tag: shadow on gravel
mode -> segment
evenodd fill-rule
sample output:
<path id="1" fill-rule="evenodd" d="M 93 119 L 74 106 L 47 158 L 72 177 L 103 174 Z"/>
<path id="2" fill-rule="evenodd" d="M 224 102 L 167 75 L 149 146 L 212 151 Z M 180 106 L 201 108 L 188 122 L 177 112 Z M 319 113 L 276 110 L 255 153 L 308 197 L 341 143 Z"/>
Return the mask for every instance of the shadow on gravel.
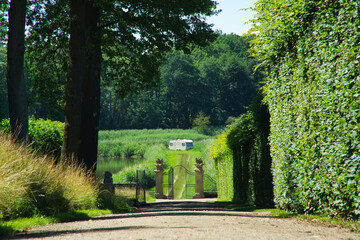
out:
<path id="1" fill-rule="evenodd" d="M 113 214 L 91 218 L 91 221 L 128 218 L 136 218 L 158 216 L 182 216 L 186 215 L 199 216 L 203 215 L 216 216 L 226 216 L 260 218 L 277 218 L 279 217 L 271 216 L 269 212 L 256 213 L 252 211 L 256 210 L 236 203 L 220 202 L 183 201 L 174 201 L 164 201 L 146 204 L 132 212 Z M 152 228 L 156 228 L 158 227 L 136 226 L 121 226 L 123 227 L 107 228 L 91 228 L 74 230 L 34 232 L 27 232 L 19 233 L 11 238 L 9 239 L 26 239 L 58 236 L 64 234 L 72 234 L 92 232 L 106 232 L 122 230 Z"/>
<path id="2" fill-rule="evenodd" d="M 252 212 L 257 208 L 253 208 L 234 203 L 222 202 L 200 202 L 190 201 L 192 202 L 184 201 L 168 201 L 164 202 L 160 202 L 150 203 L 143 206 L 132 212 L 128 213 L 106 215 L 93 218 L 95 220 L 103 220 L 125 218 L 146 217 L 157 216 L 161 216 L 192 215 L 192 216 L 196 215 L 225 216 L 256 217 L 263 218 L 278 218 L 274 216 L 271 216 L 269 212 L 256 213 Z M 232 209 L 236 207 L 236 211 Z"/>

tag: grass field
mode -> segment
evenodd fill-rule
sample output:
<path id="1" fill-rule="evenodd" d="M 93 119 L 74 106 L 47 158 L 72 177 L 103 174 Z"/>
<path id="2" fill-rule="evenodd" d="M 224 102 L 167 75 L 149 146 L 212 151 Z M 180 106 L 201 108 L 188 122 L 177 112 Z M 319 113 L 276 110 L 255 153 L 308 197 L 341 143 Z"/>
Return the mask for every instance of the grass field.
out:
<path id="1" fill-rule="evenodd" d="M 124 130 L 100 131 L 99 136 L 98 155 L 104 157 L 116 156 L 129 157 L 135 156 L 140 157 L 144 156 L 148 148 L 154 145 L 163 145 L 167 147 L 170 140 L 175 139 L 190 139 L 196 142 L 200 140 L 213 138 L 213 137 L 198 133 L 194 130 L 190 129 L 186 130 L 180 129 L 155 129 L 149 130 L 145 129 L 143 130 Z"/>

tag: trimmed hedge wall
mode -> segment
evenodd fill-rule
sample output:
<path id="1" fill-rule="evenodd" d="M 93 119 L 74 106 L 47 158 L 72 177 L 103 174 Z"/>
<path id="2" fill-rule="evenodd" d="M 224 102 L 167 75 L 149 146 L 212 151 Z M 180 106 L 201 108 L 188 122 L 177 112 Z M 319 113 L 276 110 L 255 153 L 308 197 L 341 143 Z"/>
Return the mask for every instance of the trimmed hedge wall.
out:
<path id="1" fill-rule="evenodd" d="M 47 120 L 41 119 L 29 118 L 29 134 L 30 146 L 32 149 L 48 155 L 51 155 L 57 158 L 60 158 L 63 139 L 64 123 L 56 121 Z M 0 128 L 6 133 L 10 133 L 10 124 L 9 119 L 5 119 L 0 122 Z"/>
<path id="2" fill-rule="evenodd" d="M 293 211 L 309 213 L 320 212 L 348 218 L 359 218 L 360 214 L 360 66 L 360 6 L 358 0 L 304 1 L 290 0 L 259 0 L 256 4 L 257 16 L 255 20 L 257 24 L 253 50 L 260 59 L 267 72 L 268 76 L 264 90 L 271 115 L 271 133 L 270 137 L 273 166 L 275 201 L 279 207 Z"/>
<path id="3" fill-rule="evenodd" d="M 233 176 L 233 157 L 232 152 L 227 143 L 227 136 L 229 131 L 219 134 L 214 142 L 210 147 L 209 152 L 210 158 L 214 159 L 217 173 L 217 178 L 216 180 L 217 184 L 217 188 L 218 198 L 222 200 L 232 201 L 234 199 Z"/>
<path id="4" fill-rule="evenodd" d="M 273 206 L 273 192 L 271 170 L 271 160 L 269 147 L 267 138 L 269 133 L 269 118 L 267 108 L 261 104 L 260 98 L 257 98 L 250 107 L 249 111 L 238 118 L 234 123 L 230 125 L 227 131 L 217 136 L 215 143 L 210 147 L 210 157 L 214 159 L 216 163 L 217 173 L 217 179 L 218 197 L 223 200 L 229 200 L 243 203 L 244 204 L 267 207 Z"/>

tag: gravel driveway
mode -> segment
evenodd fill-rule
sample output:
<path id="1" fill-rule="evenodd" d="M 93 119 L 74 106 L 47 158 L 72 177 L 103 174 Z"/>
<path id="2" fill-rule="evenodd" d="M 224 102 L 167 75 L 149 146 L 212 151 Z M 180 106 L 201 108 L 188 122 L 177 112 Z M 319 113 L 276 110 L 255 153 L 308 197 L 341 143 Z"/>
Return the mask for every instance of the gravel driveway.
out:
<path id="1" fill-rule="evenodd" d="M 289 218 L 281 218 L 273 217 L 267 212 L 256 213 L 252 212 L 243 212 L 233 211 L 222 208 L 219 204 L 206 202 L 197 200 L 179 201 L 158 201 L 131 213 L 114 214 L 92 218 L 91 220 L 66 223 L 52 224 L 46 226 L 38 227 L 17 235 L 10 239 L 94 239 L 98 240 L 117 239 L 229 239 L 292 239 L 333 239 L 360 240 L 360 233 L 355 233 L 343 228 L 331 227 L 320 224 Z"/>

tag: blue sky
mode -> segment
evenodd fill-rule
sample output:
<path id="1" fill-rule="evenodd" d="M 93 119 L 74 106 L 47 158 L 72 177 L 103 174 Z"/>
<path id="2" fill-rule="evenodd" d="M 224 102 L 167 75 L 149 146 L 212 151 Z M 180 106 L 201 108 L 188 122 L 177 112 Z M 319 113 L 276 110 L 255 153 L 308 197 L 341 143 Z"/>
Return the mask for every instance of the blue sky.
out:
<path id="1" fill-rule="evenodd" d="M 220 30 L 224 33 L 228 34 L 233 33 L 240 35 L 247 32 L 251 28 L 250 24 L 245 25 L 245 21 L 246 22 L 254 17 L 255 12 L 250 10 L 244 11 L 239 9 L 249 8 L 253 6 L 256 0 L 216 0 L 218 3 L 217 8 L 223 11 L 217 15 L 207 19 L 207 23 L 214 23 L 214 29 Z"/>

